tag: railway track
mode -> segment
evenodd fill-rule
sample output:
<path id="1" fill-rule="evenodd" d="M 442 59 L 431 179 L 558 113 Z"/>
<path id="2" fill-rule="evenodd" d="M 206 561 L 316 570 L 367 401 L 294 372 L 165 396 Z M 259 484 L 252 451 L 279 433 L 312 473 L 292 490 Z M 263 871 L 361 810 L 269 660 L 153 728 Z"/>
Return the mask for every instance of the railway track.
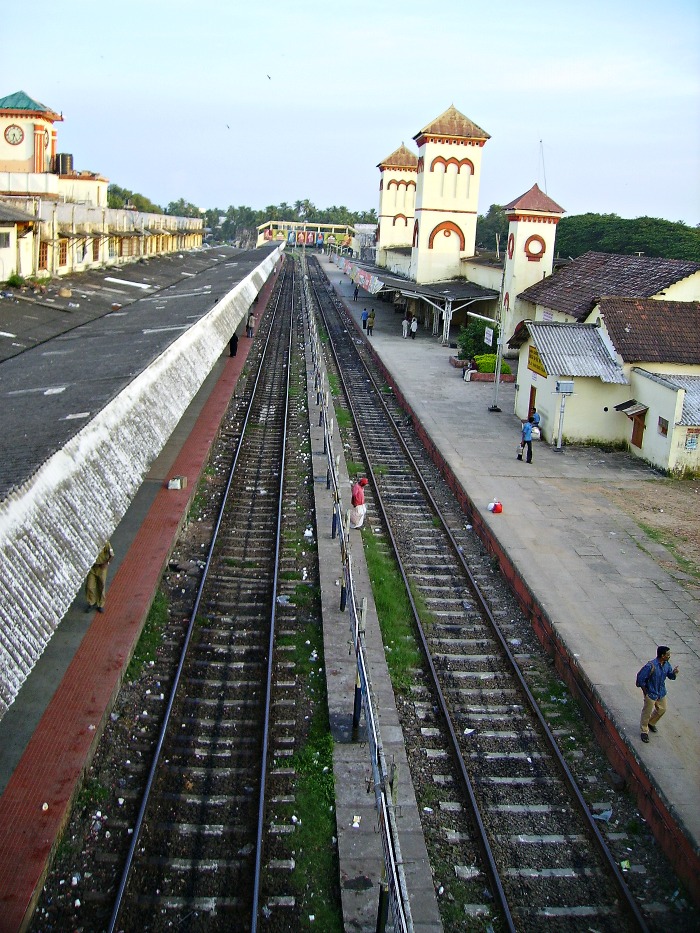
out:
<path id="1" fill-rule="evenodd" d="M 294 823 L 275 823 L 274 802 L 294 800 L 293 769 L 284 767 L 285 758 L 293 753 L 294 721 L 287 714 L 298 699 L 294 663 L 277 645 L 277 609 L 289 603 L 281 596 L 279 576 L 282 546 L 285 444 L 288 429 L 289 377 L 293 335 L 294 275 L 287 272 L 268 320 L 263 356 L 236 444 L 232 466 L 189 625 L 109 929 L 170 930 L 174 924 L 190 929 L 255 930 L 263 907 L 268 916 L 274 909 L 277 922 L 294 927 L 295 896 L 284 884 L 285 867 L 294 863 L 277 839 L 294 832 Z M 271 869 L 277 883 L 263 892 L 262 875 Z M 281 857 L 265 859 L 270 851 Z"/>
<path id="2" fill-rule="evenodd" d="M 357 431 L 357 461 L 365 464 L 373 486 L 373 507 L 381 514 L 410 595 L 426 666 L 416 673 L 411 700 L 422 725 L 411 756 L 415 782 L 433 782 L 423 793 L 436 805 L 423 807 L 424 830 L 443 860 L 452 861 L 459 884 L 460 913 L 469 918 L 489 918 L 511 930 L 644 930 L 647 926 L 520 670 L 529 658 L 513 653 L 518 640 L 508 619 L 496 618 L 488 600 L 494 572 L 465 528 L 465 518 L 392 396 L 344 308 L 332 296 L 315 260 L 311 260 L 312 279 L 338 373 Z"/>

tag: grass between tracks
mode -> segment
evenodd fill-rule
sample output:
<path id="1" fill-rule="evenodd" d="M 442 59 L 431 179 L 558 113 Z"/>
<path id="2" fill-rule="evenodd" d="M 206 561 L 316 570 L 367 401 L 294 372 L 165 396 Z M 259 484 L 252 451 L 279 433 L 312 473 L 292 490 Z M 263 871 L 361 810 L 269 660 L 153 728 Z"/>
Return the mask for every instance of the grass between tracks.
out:
<path id="1" fill-rule="evenodd" d="M 371 528 L 363 528 L 362 532 L 364 549 L 369 572 L 373 595 L 382 634 L 388 667 L 394 689 L 406 692 L 413 682 L 413 670 L 421 665 L 421 655 L 413 633 L 413 612 L 394 558 L 383 540 L 376 537 Z"/>
<path id="2" fill-rule="evenodd" d="M 296 676 L 306 684 L 305 693 L 309 700 L 306 733 L 300 738 L 294 756 L 279 763 L 296 771 L 295 801 L 282 806 L 281 814 L 295 825 L 294 859 L 296 864 L 293 876 L 298 882 L 299 929 L 310 929 L 341 933 L 343 927 L 340 897 L 333 767 L 333 740 L 329 730 L 322 632 L 320 626 L 310 622 L 297 634 L 277 638 L 280 645 L 292 645 Z M 291 601 L 302 610 L 320 599 L 318 587 L 300 583 L 295 589 Z"/>
<path id="3" fill-rule="evenodd" d="M 159 590 L 155 596 L 150 608 L 147 618 L 134 652 L 125 672 L 125 679 L 129 682 L 133 682 L 140 674 L 145 664 L 155 659 L 157 649 L 161 643 L 168 615 L 168 598 Z"/>

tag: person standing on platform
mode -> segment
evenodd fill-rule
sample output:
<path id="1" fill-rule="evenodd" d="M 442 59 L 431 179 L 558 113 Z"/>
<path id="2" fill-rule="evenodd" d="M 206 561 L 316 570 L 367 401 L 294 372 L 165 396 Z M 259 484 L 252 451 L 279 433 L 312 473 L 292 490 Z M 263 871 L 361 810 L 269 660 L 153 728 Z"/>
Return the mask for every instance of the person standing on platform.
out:
<path id="1" fill-rule="evenodd" d="M 375 319 L 375 312 L 373 308 L 368 315 L 367 324 L 367 332 L 368 336 L 372 336 Z"/>
<path id="2" fill-rule="evenodd" d="M 407 311 L 404 315 L 402 322 L 402 333 L 403 339 L 406 339 L 408 335 L 410 324 Z"/>
<path id="3" fill-rule="evenodd" d="M 104 612 L 107 573 L 109 563 L 114 556 L 114 552 L 108 540 L 103 547 L 89 571 L 86 581 L 86 597 L 88 605 L 86 612 L 96 609 L 100 614 Z"/>
<path id="4" fill-rule="evenodd" d="M 355 285 L 353 296 L 353 301 L 357 301 L 359 293 L 359 286 Z"/>
<path id="5" fill-rule="evenodd" d="M 238 335 L 234 332 L 230 340 L 229 347 L 229 352 L 231 357 L 235 357 L 237 353 L 238 343 Z"/>
<path id="6" fill-rule="evenodd" d="M 362 325 L 362 329 L 366 329 L 369 313 L 366 308 L 364 308 L 361 315 Z"/>
<path id="7" fill-rule="evenodd" d="M 644 700 L 640 723 L 641 739 L 645 744 L 649 742 L 649 732 L 657 733 L 656 725 L 666 711 L 666 699 L 667 693 L 665 683 L 666 679 L 675 680 L 679 670 L 678 666 L 672 668 L 669 661 L 671 652 L 668 646 L 661 645 L 657 647 L 657 653 L 656 658 L 649 661 L 640 671 L 637 677 L 637 684 L 643 690 Z"/>
<path id="8" fill-rule="evenodd" d="M 413 316 L 410 325 L 411 339 L 415 340 L 415 336 L 417 332 L 418 326 L 418 322 L 416 316 Z"/>
<path id="9" fill-rule="evenodd" d="M 526 420 L 528 421 L 523 422 L 521 435 L 522 445 L 521 445 L 523 449 L 527 448 L 526 461 L 528 463 L 532 463 L 532 415 Z M 520 453 L 517 458 L 522 461 L 522 453 Z"/>
<path id="10" fill-rule="evenodd" d="M 255 314 L 251 311 L 248 316 L 246 326 L 246 335 L 248 338 L 252 338 L 254 334 L 255 320 Z"/>

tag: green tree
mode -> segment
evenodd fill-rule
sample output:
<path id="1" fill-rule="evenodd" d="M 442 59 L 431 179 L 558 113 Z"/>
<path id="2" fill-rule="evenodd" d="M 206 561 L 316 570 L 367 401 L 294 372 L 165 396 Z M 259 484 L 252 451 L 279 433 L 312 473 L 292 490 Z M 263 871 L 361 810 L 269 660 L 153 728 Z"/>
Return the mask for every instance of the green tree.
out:
<path id="1" fill-rule="evenodd" d="M 183 217 L 202 218 L 202 212 L 200 208 L 180 197 L 180 200 L 168 204 L 165 210 L 166 214 Z"/>
<path id="2" fill-rule="evenodd" d="M 111 208 L 124 209 L 135 209 L 142 212 L 163 214 L 163 210 L 160 206 L 156 205 L 144 196 L 114 184 L 109 184 L 107 194 L 107 206 Z"/>
<path id="3" fill-rule="evenodd" d="M 496 251 L 497 236 L 500 249 L 505 248 L 507 238 L 509 223 L 507 216 L 502 206 L 496 204 L 492 204 L 485 215 L 477 215 L 476 243 L 479 248 L 489 251 Z"/>
<path id="4" fill-rule="evenodd" d="M 469 318 L 467 325 L 461 327 L 457 336 L 458 358 L 464 361 L 488 352 L 488 346 L 484 340 L 486 328 L 490 326 L 494 333 L 494 346 L 498 335 L 498 328 L 495 321 L 491 324 L 476 318 Z"/>
<path id="5" fill-rule="evenodd" d="M 658 218 L 644 217 L 633 219 L 624 219 L 615 214 L 597 214 L 590 213 L 563 218 L 557 227 L 556 250 L 560 256 L 575 258 L 590 250 L 627 255 L 640 253 L 646 256 L 700 261 L 700 228 L 692 228 L 681 222 L 673 222 Z"/>

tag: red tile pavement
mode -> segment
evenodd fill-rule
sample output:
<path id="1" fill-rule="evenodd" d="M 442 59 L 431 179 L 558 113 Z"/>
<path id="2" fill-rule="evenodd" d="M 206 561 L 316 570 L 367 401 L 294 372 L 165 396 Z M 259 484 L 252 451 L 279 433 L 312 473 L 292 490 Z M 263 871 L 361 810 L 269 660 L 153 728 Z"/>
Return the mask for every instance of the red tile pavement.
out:
<path id="1" fill-rule="evenodd" d="M 16 933 L 23 928 L 40 893 L 51 853 L 70 814 L 71 804 L 83 772 L 94 755 L 104 723 L 118 691 L 126 659 L 131 656 L 210 449 L 252 344 L 245 338 L 240 339 L 237 356 L 230 358 L 172 467 L 171 475 L 187 475 L 189 482 L 186 490 L 160 490 L 112 582 L 104 614 L 96 614 L 61 682 L 0 799 L 0 933 Z M 276 278 L 274 272 L 260 294 L 259 307 L 264 307 Z"/>

